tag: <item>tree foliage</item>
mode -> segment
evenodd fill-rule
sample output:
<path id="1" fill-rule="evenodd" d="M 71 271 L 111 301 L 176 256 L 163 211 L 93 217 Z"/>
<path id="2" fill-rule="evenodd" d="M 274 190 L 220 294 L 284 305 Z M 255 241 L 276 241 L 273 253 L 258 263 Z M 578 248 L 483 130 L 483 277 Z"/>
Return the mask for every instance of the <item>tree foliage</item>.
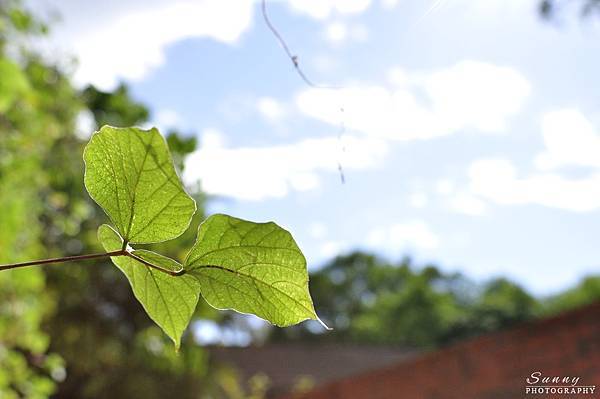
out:
<path id="1" fill-rule="evenodd" d="M 599 278 L 589 277 L 578 286 L 559 295 L 547 298 L 536 298 L 517 284 L 505 278 L 496 278 L 483 283 L 476 283 L 457 273 L 444 273 L 435 266 L 429 265 L 422 266 L 416 265 L 408 257 L 397 263 L 390 262 L 368 253 L 356 252 L 343 256 L 339 256 L 311 275 L 311 290 L 313 297 L 319 304 L 319 311 L 324 321 L 334 329 L 329 334 L 316 333 L 309 324 L 288 329 L 271 331 L 271 340 L 299 340 L 313 342 L 338 342 L 397 345 L 413 348 L 434 348 L 488 332 L 497 331 L 537 317 L 553 315 L 600 299 Z"/>
<path id="2" fill-rule="evenodd" d="M 116 268 L 106 267 L 106 262 L 95 261 L 67 268 L 19 269 L 0 272 L 0 398 L 45 398 L 53 393 L 58 397 L 98 398 L 136 397 L 159 398 L 170 396 L 196 398 L 206 392 L 218 392 L 221 370 L 215 367 L 207 368 L 208 359 L 203 349 L 194 344 L 192 334 L 184 335 L 182 352 L 178 356 L 132 295 L 129 285 Z M 18 1 L 8 0 L 0 3 L 0 178 L 0 223 L 0 263 L 64 255 L 77 255 L 101 250 L 95 229 L 106 220 L 103 211 L 88 198 L 82 183 L 84 166 L 81 156 L 85 143 L 77 133 L 77 116 L 84 111 L 93 113 L 97 127 L 109 121 L 116 126 L 127 126 L 146 122 L 149 114 L 145 107 L 131 99 L 125 86 L 113 93 L 102 93 L 102 102 L 93 96 L 100 92 L 90 87 L 84 94 L 73 87 L 68 76 L 55 66 L 43 60 L 30 50 L 31 37 L 47 32 L 47 27 L 35 20 Z M 204 199 L 199 191 L 194 196 L 200 210 L 192 218 L 192 227 L 177 240 L 149 246 L 169 256 L 182 259 L 193 244 L 198 226 L 203 218 L 202 207 Z M 183 166 L 182 157 L 195 149 L 195 141 L 171 132 L 167 139 L 176 165 Z M 226 316 L 201 303 L 194 313 L 194 318 L 217 319 Z"/>
<path id="3" fill-rule="evenodd" d="M 0 263 L 22 260 L 47 255 L 43 241 L 44 226 L 42 220 L 64 198 L 52 190 L 52 171 L 45 168 L 54 146 L 68 130 L 73 130 L 74 117 L 80 107 L 74 89 L 57 69 L 47 65 L 27 49 L 25 39 L 46 29 L 15 3 L 8 1 L 0 4 L 0 139 L 0 206 L 2 210 L 0 236 Z M 51 294 L 46 288 L 46 279 L 43 270 L 33 270 L 27 272 L 11 271 L 0 274 L 0 377 L 0 395 L 4 398 L 29 397 L 33 398 L 46 397 L 55 390 L 55 383 L 65 377 L 63 360 L 49 348 L 51 339 L 41 326 L 55 309 Z"/>

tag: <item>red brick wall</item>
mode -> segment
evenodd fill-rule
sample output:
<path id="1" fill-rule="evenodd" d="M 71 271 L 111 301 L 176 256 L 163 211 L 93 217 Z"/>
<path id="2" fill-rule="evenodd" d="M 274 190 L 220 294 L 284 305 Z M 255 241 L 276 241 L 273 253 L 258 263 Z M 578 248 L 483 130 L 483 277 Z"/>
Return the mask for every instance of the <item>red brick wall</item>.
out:
<path id="1" fill-rule="evenodd" d="M 425 399 L 476 398 L 487 399 L 510 398 L 548 398 L 552 397 L 571 398 L 579 397 L 600 398 L 600 302 L 553 318 L 526 324 L 507 331 L 487 335 L 435 352 L 424 355 L 417 359 L 322 386 L 302 396 L 303 399 L 389 399 L 394 398 Z M 595 395 L 525 395 L 526 378 L 537 370 L 548 376 L 581 376 L 580 385 L 597 385 Z"/>

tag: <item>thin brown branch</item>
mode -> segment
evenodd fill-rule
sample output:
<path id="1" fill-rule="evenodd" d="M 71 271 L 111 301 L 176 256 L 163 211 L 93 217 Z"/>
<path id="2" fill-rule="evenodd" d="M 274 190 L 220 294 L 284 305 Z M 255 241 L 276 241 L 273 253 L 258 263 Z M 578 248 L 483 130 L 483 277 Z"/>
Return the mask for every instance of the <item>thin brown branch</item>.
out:
<path id="1" fill-rule="evenodd" d="M 307 77 L 299 63 L 299 57 L 293 54 L 290 49 L 285 40 L 271 21 L 267 12 L 266 0 L 262 0 L 261 5 L 262 16 L 266 25 L 278 41 L 293 65 L 297 73 L 304 82 L 310 87 L 318 89 L 323 89 L 338 90 L 344 87 L 321 85 L 316 84 Z M 337 167 L 340 177 L 341 183 L 345 184 L 346 179 L 342 163 L 339 159 L 337 162 Z M 338 140 L 341 144 L 341 137 L 345 132 L 345 125 L 342 118 L 342 126 L 341 132 L 338 137 Z M 340 108 L 343 119 L 344 116 L 344 112 L 343 108 Z M 345 148 L 342 145 L 342 152 L 345 152 Z"/>
<path id="2" fill-rule="evenodd" d="M 323 89 L 340 89 L 340 87 L 315 84 L 311 79 L 309 79 L 300 66 L 299 61 L 299 57 L 293 54 L 290 49 L 285 40 L 271 21 L 268 15 L 267 11 L 266 0 L 262 0 L 261 7 L 262 15 L 266 25 L 273 34 L 278 41 L 288 57 L 292 63 L 297 73 L 304 82 L 309 86 L 314 88 Z"/>
<path id="3" fill-rule="evenodd" d="M 172 276 L 177 276 L 181 275 L 185 273 L 185 269 L 181 268 L 183 269 L 176 271 L 169 270 L 153 264 L 130 252 L 126 251 L 123 255 L 127 256 L 149 267 L 162 272 L 168 274 Z"/>
<path id="4" fill-rule="evenodd" d="M 4 265 L 0 265 L 0 271 L 30 266 L 42 265 L 86 260 L 109 257 L 114 256 L 120 256 L 124 255 L 126 251 L 120 250 L 119 251 L 115 251 L 103 253 L 91 254 L 72 256 L 54 258 L 16 263 L 8 264 Z"/>
<path id="5" fill-rule="evenodd" d="M 136 260 L 144 265 L 172 276 L 177 276 L 182 274 L 186 271 L 183 269 L 176 271 L 169 270 L 153 264 L 130 252 L 122 249 L 123 250 L 114 251 L 103 253 L 91 254 L 72 256 L 54 258 L 16 263 L 0 265 L 0 271 L 32 266 L 47 265 L 47 264 L 62 263 L 87 260 L 117 256 L 126 256 Z"/>

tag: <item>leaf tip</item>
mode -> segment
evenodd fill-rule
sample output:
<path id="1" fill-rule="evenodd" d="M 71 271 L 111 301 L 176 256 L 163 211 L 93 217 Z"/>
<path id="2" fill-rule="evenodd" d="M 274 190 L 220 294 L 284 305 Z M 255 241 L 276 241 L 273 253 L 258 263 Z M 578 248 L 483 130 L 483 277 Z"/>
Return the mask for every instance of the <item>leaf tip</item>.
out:
<path id="1" fill-rule="evenodd" d="M 319 317 L 315 315 L 315 320 L 321 324 L 327 331 L 333 331 L 333 328 L 330 327 L 325 324 Z"/>

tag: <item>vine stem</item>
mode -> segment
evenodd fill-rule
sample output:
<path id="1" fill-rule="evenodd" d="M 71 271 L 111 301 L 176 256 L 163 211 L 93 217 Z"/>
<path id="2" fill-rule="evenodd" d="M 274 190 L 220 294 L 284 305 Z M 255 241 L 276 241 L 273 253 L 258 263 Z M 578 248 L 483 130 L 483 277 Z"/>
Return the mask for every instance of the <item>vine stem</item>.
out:
<path id="1" fill-rule="evenodd" d="M 183 270 L 177 271 L 168 270 L 144 260 L 125 249 L 121 250 L 101 253 L 72 256 L 53 258 L 16 263 L 0 265 L 0 271 L 32 266 L 38 266 L 57 263 L 62 263 L 87 260 L 117 256 L 127 256 L 147 266 L 172 276 L 176 276 L 182 274 Z"/>
<path id="2" fill-rule="evenodd" d="M 88 260 L 113 256 L 123 256 L 125 251 L 119 250 L 120 251 L 115 251 L 103 253 L 80 255 L 46 259 L 30 261 L 19 263 L 8 264 L 4 265 L 0 265 L 0 271 L 30 266 L 38 265 L 42 265 L 56 263 L 60 263 L 84 260 Z"/>
<path id="3" fill-rule="evenodd" d="M 137 261 L 147 266 L 172 276 L 178 276 L 184 273 L 185 269 L 181 268 L 183 269 L 176 271 L 169 270 L 153 264 L 145 260 L 131 252 L 125 251 L 124 255 L 136 260 Z"/>

